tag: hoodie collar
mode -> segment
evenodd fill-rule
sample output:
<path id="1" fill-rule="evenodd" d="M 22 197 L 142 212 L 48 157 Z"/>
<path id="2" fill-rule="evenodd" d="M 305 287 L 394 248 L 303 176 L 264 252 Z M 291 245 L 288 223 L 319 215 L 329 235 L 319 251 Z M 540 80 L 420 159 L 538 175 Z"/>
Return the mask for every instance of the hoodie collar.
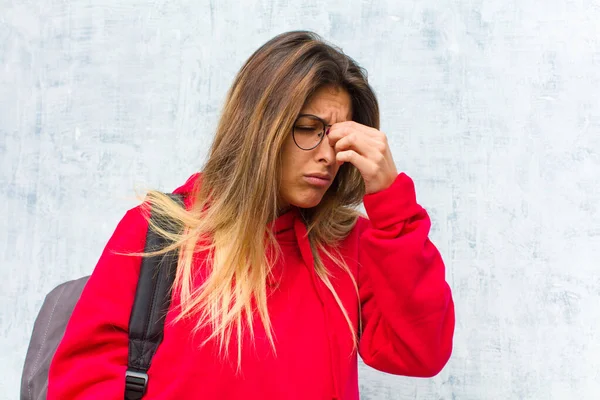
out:
<path id="1" fill-rule="evenodd" d="M 297 208 L 294 207 L 280 216 L 269 225 L 275 235 L 278 243 L 283 244 L 295 243 L 297 239 L 294 230 L 294 225 L 296 220 L 301 219 L 300 212 Z"/>
<path id="2" fill-rule="evenodd" d="M 293 206 L 290 210 L 280 216 L 274 221 L 270 225 L 279 244 L 297 244 L 304 263 L 314 275 L 314 262 L 308 238 L 308 233 L 299 208 Z M 193 193 L 197 185 L 201 183 L 202 173 L 195 173 L 181 186 L 174 191 L 174 193 L 184 195 L 186 206 L 189 208 L 193 199 L 189 194 Z M 312 276 L 313 280 L 316 277 Z"/>

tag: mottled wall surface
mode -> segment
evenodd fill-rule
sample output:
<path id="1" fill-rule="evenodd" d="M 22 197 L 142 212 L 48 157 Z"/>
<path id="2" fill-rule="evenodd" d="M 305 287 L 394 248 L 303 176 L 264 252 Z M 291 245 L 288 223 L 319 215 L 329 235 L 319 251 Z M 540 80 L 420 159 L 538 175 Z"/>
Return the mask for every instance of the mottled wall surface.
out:
<path id="1" fill-rule="evenodd" d="M 361 390 L 363 399 L 600 399 L 600 7 L 596 0 L 386 1 L 232 1 L 0 0 L 0 271 L 4 280 L 0 292 L 0 399 L 17 399 L 21 369 L 32 325 L 45 293 L 62 281 L 90 273 L 106 241 L 125 210 L 135 205 L 135 191 L 147 188 L 172 189 L 202 166 L 227 88 L 239 67 L 254 49 L 275 34 L 289 29 L 313 29 L 338 45 L 367 68 L 382 105 L 382 128 L 389 136 L 397 166 L 415 179 L 420 200 L 434 219 L 431 236 L 447 261 L 447 278 L 454 291 L 457 315 L 454 356 L 441 374 L 429 380 L 394 377 L 361 366 Z"/>

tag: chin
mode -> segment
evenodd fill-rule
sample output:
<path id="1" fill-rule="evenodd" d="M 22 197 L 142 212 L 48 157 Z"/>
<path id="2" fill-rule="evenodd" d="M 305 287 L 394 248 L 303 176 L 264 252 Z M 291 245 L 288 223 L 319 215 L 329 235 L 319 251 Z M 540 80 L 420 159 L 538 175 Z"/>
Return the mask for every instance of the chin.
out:
<path id="1" fill-rule="evenodd" d="M 319 201 L 311 202 L 298 202 L 298 204 L 293 204 L 297 207 L 307 209 L 315 207 L 320 203 L 320 199 Z"/>
<path id="2" fill-rule="evenodd" d="M 305 196 L 294 198 L 288 203 L 300 208 L 312 208 L 317 206 L 321 201 L 324 195 L 320 193 L 312 193 L 312 194 Z"/>

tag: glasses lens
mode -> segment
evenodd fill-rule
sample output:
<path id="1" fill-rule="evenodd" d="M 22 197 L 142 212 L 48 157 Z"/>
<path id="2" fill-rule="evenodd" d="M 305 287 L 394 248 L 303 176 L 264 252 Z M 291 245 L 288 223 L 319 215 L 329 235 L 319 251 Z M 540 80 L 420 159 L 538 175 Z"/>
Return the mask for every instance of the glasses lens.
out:
<path id="1" fill-rule="evenodd" d="M 315 117 L 307 116 L 301 116 L 296 121 L 293 131 L 294 140 L 297 146 L 302 149 L 309 150 L 317 146 L 322 139 L 325 129 L 324 123 Z"/>

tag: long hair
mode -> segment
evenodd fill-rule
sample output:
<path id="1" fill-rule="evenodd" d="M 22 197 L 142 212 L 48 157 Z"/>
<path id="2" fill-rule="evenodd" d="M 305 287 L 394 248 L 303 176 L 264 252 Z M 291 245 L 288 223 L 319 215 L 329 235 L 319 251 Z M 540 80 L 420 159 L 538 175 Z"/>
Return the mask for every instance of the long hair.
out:
<path id="1" fill-rule="evenodd" d="M 333 85 L 345 89 L 352 99 L 352 117 L 354 121 L 379 129 L 379 110 L 375 95 L 367 81 L 366 72 L 339 49 L 327 43 L 313 32 L 295 31 L 278 35 L 259 48 L 242 67 L 229 91 L 208 158 L 197 185 L 192 192 L 193 206 L 187 211 L 159 192 L 149 192 L 147 199 L 157 220 L 185 227 L 182 234 L 174 235 L 154 224 L 152 226 L 174 243 L 152 255 L 178 248 L 179 258 L 173 289 L 181 299 L 176 322 L 185 318 L 197 317 L 196 330 L 209 326 L 212 332 L 205 342 L 216 338 L 220 350 L 227 354 L 233 333 L 237 339 L 238 368 L 240 364 L 243 332 L 247 329 L 252 339 L 254 334 L 253 319 L 258 315 L 276 352 L 267 305 L 267 279 L 280 251 L 269 223 L 277 218 L 280 207 L 281 153 L 283 144 L 292 131 L 294 121 L 311 94 L 324 85 Z M 331 283 L 321 255 L 328 256 L 356 282 L 336 246 L 351 231 L 359 215 L 356 209 L 365 194 L 364 183 L 358 170 L 348 162 L 341 166 L 337 175 L 320 203 L 314 208 L 301 210 L 307 229 L 317 274 L 332 293 L 345 317 L 356 346 L 357 333 Z M 199 266 L 194 257 L 200 250 L 209 255 Z"/>

